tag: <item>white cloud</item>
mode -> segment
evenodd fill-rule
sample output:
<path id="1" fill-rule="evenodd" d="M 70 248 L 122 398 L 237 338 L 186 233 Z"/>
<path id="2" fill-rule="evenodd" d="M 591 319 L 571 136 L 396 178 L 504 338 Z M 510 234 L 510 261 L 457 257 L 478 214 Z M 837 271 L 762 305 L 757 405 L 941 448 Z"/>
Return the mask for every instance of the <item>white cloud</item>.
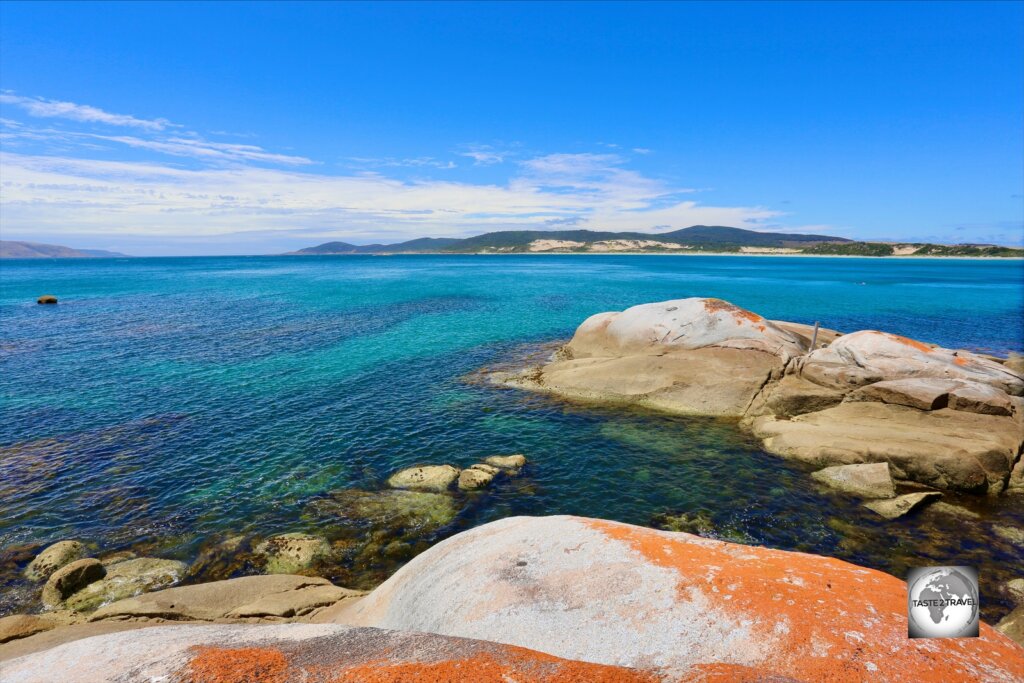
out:
<path id="1" fill-rule="evenodd" d="M 135 127 L 131 134 L 104 134 L 94 131 L 36 127 L 0 120 L 4 149 L 0 156 L 0 226 L 5 234 L 149 236 L 170 239 L 221 239 L 283 234 L 357 241 L 396 240 L 421 236 L 460 236 L 501 229 L 551 229 L 569 226 L 591 229 L 665 231 L 703 222 L 757 228 L 778 213 L 758 207 L 712 207 L 683 199 L 691 191 L 628 168 L 626 159 L 618 154 L 548 154 L 520 160 L 503 184 L 432 179 L 402 180 L 386 169 L 452 169 L 456 162 L 425 156 L 406 158 L 350 158 L 356 169 L 343 175 L 297 170 L 316 163 L 307 157 L 271 152 L 257 145 L 211 141 L 195 133 L 165 131 L 171 124 L 162 118 L 150 121 L 108 113 L 94 107 L 3 93 L 2 101 L 25 109 L 31 115 Z M 521 153 L 517 144 L 467 145 L 459 153 L 480 165 L 500 164 Z M 125 148 L 192 161 L 189 168 L 178 162 L 109 160 Z"/>
<path id="2" fill-rule="evenodd" d="M 471 144 L 466 146 L 464 151 L 459 152 L 460 156 L 468 157 L 474 160 L 474 165 L 490 165 L 503 163 L 508 156 L 512 156 L 512 152 L 507 150 L 495 148 L 494 146 L 490 145 Z"/>
<path id="3" fill-rule="evenodd" d="M 92 106 L 35 97 L 25 97 L 8 92 L 0 93 L 0 104 L 12 105 L 21 108 L 31 116 L 38 117 L 67 119 L 81 122 L 100 123 L 116 126 L 132 127 L 155 131 L 161 131 L 176 125 L 165 119 L 140 119 L 130 115 L 114 114 Z"/>
<path id="4" fill-rule="evenodd" d="M 240 232 L 297 231 L 312 238 L 339 238 L 368 241 L 380 238 L 383 231 L 394 240 L 419 236 L 458 236 L 499 229 L 541 229 L 566 225 L 589 229 L 670 230 L 698 223 L 725 224 L 754 228 L 777 213 L 757 207 L 715 207 L 673 200 L 676 190 L 614 165 L 613 160 L 602 155 L 550 155 L 525 162 L 523 174 L 502 185 L 429 180 L 408 183 L 378 174 L 340 176 L 241 165 L 188 170 L 160 163 L 134 163 L 3 152 L 0 156 L 3 231 L 21 234 L 105 234 L 210 237 Z M 545 187 L 548 182 L 562 183 L 558 188 Z"/>
<path id="5" fill-rule="evenodd" d="M 423 168 L 452 169 L 457 167 L 454 161 L 443 161 L 433 157 L 423 156 L 425 157 L 405 158 L 384 157 L 380 158 L 366 157 L 349 157 L 348 161 L 356 167 L 369 168 Z"/>

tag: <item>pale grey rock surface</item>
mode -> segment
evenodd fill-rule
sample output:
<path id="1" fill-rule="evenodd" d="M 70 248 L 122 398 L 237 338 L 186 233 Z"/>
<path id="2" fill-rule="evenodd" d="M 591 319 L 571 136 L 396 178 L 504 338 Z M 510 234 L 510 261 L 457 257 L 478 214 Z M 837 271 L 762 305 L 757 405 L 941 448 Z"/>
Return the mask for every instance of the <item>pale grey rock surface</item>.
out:
<path id="1" fill-rule="evenodd" d="M 828 467 L 811 474 L 812 478 L 833 488 L 845 492 L 868 498 L 891 498 L 895 496 L 895 486 L 889 471 L 888 463 L 879 463 L 844 465 Z"/>
<path id="2" fill-rule="evenodd" d="M 442 492 L 448 490 L 457 479 L 460 470 L 450 465 L 428 465 L 404 469 L 396 473 L 389 478 L 387 483 L 391 488 L 436 492 Z"/>

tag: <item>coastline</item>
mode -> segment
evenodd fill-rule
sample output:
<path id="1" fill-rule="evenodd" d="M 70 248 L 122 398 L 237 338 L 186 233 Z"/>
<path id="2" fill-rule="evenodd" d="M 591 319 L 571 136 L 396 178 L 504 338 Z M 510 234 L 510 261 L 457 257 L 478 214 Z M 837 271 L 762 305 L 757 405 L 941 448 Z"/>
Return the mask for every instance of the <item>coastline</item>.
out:
<path id="1" fill-rule="evenodd" d="M 290 253 L 258 256 L 344 257 L 353 256 L 376 256 L 380 257 L 407 256 L 593 256 L 597 257 L 612 256 L 725 256 L 771 258 L 848 259 L 860 259 L 876 261 L 889 260 L 958 260 L 981 261 L 1024 261 L 1024 257 L 963 256 L 909 255 L 895 256 L 830 255 L 812 254 L 786 253 L 775 254 L 769 253 L 709 252 L 563 252 L 544 251 L 542 252 L 410 252 L 390 253 L 386 252 L 311 254 Z"/>

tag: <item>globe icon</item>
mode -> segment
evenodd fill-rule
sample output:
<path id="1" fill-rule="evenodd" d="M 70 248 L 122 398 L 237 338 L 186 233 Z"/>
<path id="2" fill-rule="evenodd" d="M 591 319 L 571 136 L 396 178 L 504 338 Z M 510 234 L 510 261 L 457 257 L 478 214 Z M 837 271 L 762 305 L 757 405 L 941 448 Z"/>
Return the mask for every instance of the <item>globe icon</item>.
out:
<path id="1" fill-rule="evenodd" d="M 962 637 L 978 635 L 979 599 L 975 572 L 969 568 L 951 567 L 938 567 L 929 569 L 912 577 L 908 586 L 910 635 L 916 637 Z"/>

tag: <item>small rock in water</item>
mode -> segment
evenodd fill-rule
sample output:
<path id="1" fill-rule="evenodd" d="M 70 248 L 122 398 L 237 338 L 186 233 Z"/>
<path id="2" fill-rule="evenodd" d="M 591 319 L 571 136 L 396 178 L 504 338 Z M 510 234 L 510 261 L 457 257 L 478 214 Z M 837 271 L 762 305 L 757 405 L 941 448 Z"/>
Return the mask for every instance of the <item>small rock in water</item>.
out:
<path id="1" fill-rule="evenodd" d="M 890 520 L 899 518 L 920 507 L 941 497 L 941 492 L 920 492 L 902 495 L 892 499 L 871 501 L 863 504 L 865 507 Z"/>
<path id="2" fill-rule="evenodd" d="M 330 548 L 326 540 L 322 538 L 302 533 L 288 533 L 269 538 L 256 548 L 256 552 L 267 556 L 266 572 L 270 574 L 293 574 L 312 565 L 316 559 L 329 553 Z"/>
<path id="3" fill-rule="evenodd" d="M 934 512 L 974 520 L 981 519 L 981 515 L 964 507 L 939 501 L 928 506 L 929 513 Z"/>
<path id="4" fill-rule="evenodd" d="M 892 498 L 896 493 L 887 462 L 880 463 L 841 465 L 824 468 L 811 474 L 812 478 L 838 490 L 868 498 Z"/>
<path id="5" fill-rule="evenodd" d="M 992 530 L 998 535 L 1004 539 L 1009 541 L 1017 545 L 1024 547 L 1024 529 L 1003 525 L 992 525 Z"/>
<path id="6" fill-rule="evenodd" d="M 1024 578 L 1019 578 L 1008 581 L 1004 586 L 1004 590 L 1015 604 L 1019 606 L 1024 606 Z"/>
<path id="7" fill-rule="evenodd" d="M 37 304 L 57 304 L 58 300 L 56 296 L 52 295 L 41 295 L 37 300 Z"/>
<path id="8" fill-rule="evenodd" d="M 104 578 L 106 572 L 102 564 L 96 558 L 84 558 L 70 563 L 55 571 L 49 578 L 42 592 L 42 602 L 49 607 L 54 607 L 58 605 L 74 593 L 95 582 Z"/>
<path id="9" fill-rule="evenodd" d="M 527 461 L 526 457 L 521 454 L 515 454 L 504 456 L 496 455 L 485 458 L 485 463 L 495 467 L 507 470 L 517 470 L 525 465 Z"/>
<path id="10" fill-rule="evenodd" d="M 706 537 L 712 536 L 716 530 L 710 515 L 702 511 L 691 513 L 682 513 L 674 515 L 666 513 L 655 515 L 651 521 L 651 526 L 660 529 L 676 532 L 683 532 Z"/>
<path id="11" fill-rule="evenodd" d="M 461 472 L 458 479 L 458 487 L 463 490 L 476 490 L 484 488 L 490 484 L 495 477 L 495 473 L 479 469 L 474 466 Z"/>
<path id="12" fill-rule="evenodd" d="M 391 488 L 441 492 L 448 490 L 459 476 L 459 470 L 451 465 L 430 465 L 404 469 L 396 473 L 389 478 L 387 483 Z"/>
<path id="13" fill-rule="evenodd" d="M 66 540 L 55 543 L 46 548 L 34 558 L 25 570 L 25 576 L 31 581 L 45 581 L 53 572 L 70 563 L 83 557 L 85 553 L 84 545 L 76 540 Z"/>
<path id="14" fill-rule="evenodd" d="M 102 605 L 150 591 L 166 588 L 180 581 L 187 568 L 186 564 L 178 561 L 154 558 L 139 558 L 110 564 L 106 568 L 106 576 L 80 589 L 65 600 L 66 607 L 80 612 L 91 611 Z"/>

